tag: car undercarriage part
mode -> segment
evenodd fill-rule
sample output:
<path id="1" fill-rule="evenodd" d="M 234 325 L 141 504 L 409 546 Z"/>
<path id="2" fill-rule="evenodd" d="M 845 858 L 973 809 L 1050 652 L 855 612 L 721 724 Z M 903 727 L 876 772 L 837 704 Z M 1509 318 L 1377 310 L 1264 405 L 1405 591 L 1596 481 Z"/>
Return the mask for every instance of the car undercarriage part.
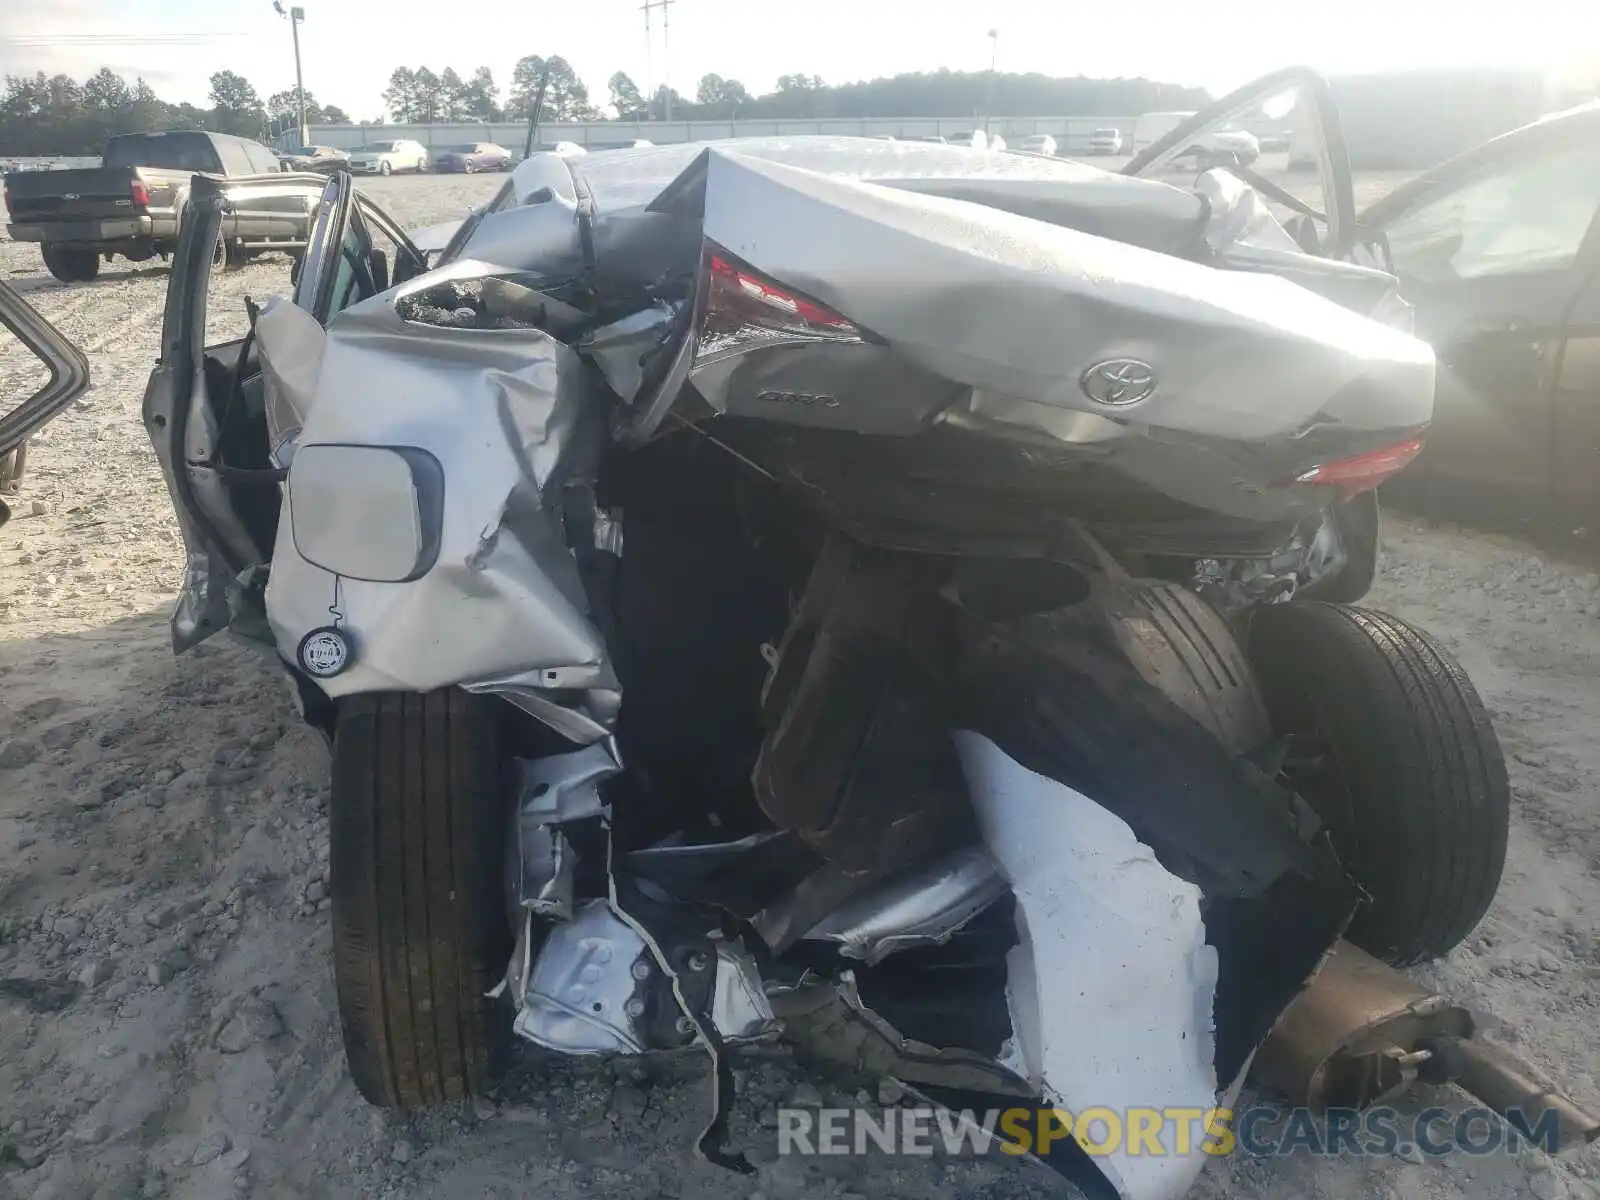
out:
<path id="1" fill-rule="evenodd" d="M 1557 1125 L 1553 1148 L 1568 1149 L 1600 1138 L 1600 1116 L 1586 1111 L 1541 1077 L 1539 1071 L 1502 1048 L 1478 1039 L 1472 1015 L 1349 943 L 1340 942 L 1307 989 L 1291 1006 L 1256 1058 L 1253 1078 L 1316 1110 L 1336 1105 L 1360 1108 L 1385 1101 L 1414 1082 L 1454 1083 L 1495 1111 L 1534 1130 L 1551 1113 Z"/>

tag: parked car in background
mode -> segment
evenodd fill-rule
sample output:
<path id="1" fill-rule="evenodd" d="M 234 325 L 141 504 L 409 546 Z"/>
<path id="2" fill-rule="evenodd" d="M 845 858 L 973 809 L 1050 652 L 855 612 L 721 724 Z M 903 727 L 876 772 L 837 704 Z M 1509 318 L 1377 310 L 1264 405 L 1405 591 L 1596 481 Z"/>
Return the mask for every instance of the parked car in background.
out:
<path id="1" fill-rule="evenodd" d="M 1122 153 L 1123 147 L 1123 138 L 1119 130 L 1115 128 L 1101 128 L 1093 131 L 1089 140 L 1089 150 L 1092 155 L 1117 155 Z"/>
<path id="2" fill-rule="evenodd" d="M 351 173 L 387 175 L 398 172 L 424 173 L 429 167 L 429 155 L 427 149 L 419 142 L 407 139 L 379 141 L 366 144 L 349 154 L 348 165 Z"/>
<path id="3" fill-rule="evenodd" d="M 137 263 L 169 255 L 176 245 L 182 211 L 195 175 L 240 181 L 281 172 L 278 153 L 259 143 L 228 135 L 199 130 L 120 135 L 108 141 L 100 167 L 36 172 L 5 176 L 4 191 L 11 240 L 39 243 L 46 268 L 64 283 L 95 279 L 102 263 L 119 254 Z M 245 187 L 230 189 L 233 202 L 218 245 L 218 254 L 233 266 L 264 250 L 301 250 L 306 244 L 320 181 L 312 180 L 305 188 L 262 194 Z"/>
<path id="4" fill-rule="evenodd" d="M 1058 148 L 1056 140 L 1051 135 L 1035 134 L 1024 138 L 1020 144 L 1019 149 L 1024 152 L 1051 157 L 1057 156 Z"/>
<path id="5" fill-rule="evenodd" d="M 509 170 L 512 164 L 512 154 L 507 148 L 491 143 L 479 142 L 441 147 L 433 152 L 433 165 L 436 172 L 447 173 L 503 172 Z"/>
<path id="6" fill-rule="evenodd" d="M 335 147 L 323 145 L 308 145 L 295 147 L 280 151 L 278 155 L 280 164 L 284 170 L 329 172 L 347 165 L 350 155 L 345 151 Z"/>
<path id="7" fill-rule="evenodd" d="M 1248 131 L 1237 127 L 1224 127 L 1208 131 L 1194 140 L 1187 151 L 1202 167 L 1233 161 L 1246 166 L 1256 161 L 1260 154 L 1261 148 L 1258 139 Z"/>
<path id="8" fill-rule="evenodd" d="M 589 152 L 587 148 L 581 144 L 569 141 L 560 141 L 552 143 L 537 143 L 531 149 L 531 153 L 551 153 L 564 157 L 580 157 L 585 155 Z"/>
<path id="9" fill-rule="evenodd" d="M 1600 499 L 1600 103 L 1591 103 L 1494 138 L 1405 183 L 1362 213 L 1358 224 L 1373 264 L 1392 270 L 1415 313 L 1415 332 L 1433 346 L 1441 365 L 1432 422 L 1420 456 L 1400 491 L 1464 506 L 1493 497 L 1495 514 L 1556 517 L 1597 530 Z"/>

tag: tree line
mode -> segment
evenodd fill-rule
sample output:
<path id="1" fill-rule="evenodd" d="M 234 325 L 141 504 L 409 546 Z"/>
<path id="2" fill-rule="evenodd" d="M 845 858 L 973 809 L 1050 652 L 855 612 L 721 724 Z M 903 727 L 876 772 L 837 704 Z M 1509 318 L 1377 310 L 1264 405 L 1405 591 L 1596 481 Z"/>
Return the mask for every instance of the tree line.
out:
<path id="1" fill-rule="evenodd" d="M 1194 109 L 1210 99 L 1203 90 L 1142 79 L 1055 78 L 1037 74 L 937 71 L 831 86 L 817 75 L 785 74 L 772 91 L 755 96 L 740 81 L 712 73 L 702 76 L 692 98 L 662 85 L 647 97 L 627 72 L 612 74 L 604 96 L 595 96 L 564 57 L 531 55 L 518 60 L 504 94 L 487 66 L 462 74 L 449 66 L 436 73 L 428 67 L 397 67 L 383 94 L 387 117 L 402 123 L 526 121 L 543 84 L 543 121 L 680 119 L 684 120 L 915 117 L 1066 115 L 1129 115 L 1155 110 Z M 107 67 L 80 82 L 64 75 L 5 76 L 0 102 L 0 155 L 93 155 L 112 134 L 195 127 L 260 139 L 297 126 L 300 114 L 294 88 L 263 98 L 246 78 L 226 69 L 211 75 L 207 106 L 163 101 L 142 77 L 130 82 Z M 306 96 L 308 124 L 354 124 L 345 109 L 319 103 L 309 89 Z"/>
<path id="2" fill-rule="evenodd" d="M 712 72 L 701 77 L 692 98 L 662 84 L 648 97 L 625 71 L 611 75 L 604 97 L 594 95 L 565 57 L 529 55 L 516 62 L 503 105 L 491 72 L 480 66 L 467 82 L 454 69 L 396 68 L 383 97 L 389 113 L 397 122 L 423 124 L 441 120 L 526 121 L 543 86 L 542 120 L 558 121 L 683 119 L 690 120 L 909 117 L 1072 115 L 1131 115 L 1148 111 L 1198 108 L 1211 98 L 1205 90 L 1143 79 L 1056 78 L 1038 74 L 939 71 L 907 74 L 842 85 L 828 85 L 819 75 L 781 75 L 772 91 L 756 96 L 741 82 Z"/>
<path id="3" fill-rule="evenodd" d="M 164 102 L 142 77 L 131 83 L 105 67 L 81 83 L 65 75 L 6 76 L 0 99 L 0 155 L 98 155 L 110 135 L 178 128 L 197 128 L 255 138 L 267 137 L 275 129 L 293 128 L 298 122 L 298 100 L 294 88 L 273 94 L 263 101 L 251 83 L 233 71 L 220 71 L 210 76 L 209 106 Z M 306 95 L 308 123 L 349 124 L 350 116 L 335 105 L 320 105 L 309 90 Z"/>

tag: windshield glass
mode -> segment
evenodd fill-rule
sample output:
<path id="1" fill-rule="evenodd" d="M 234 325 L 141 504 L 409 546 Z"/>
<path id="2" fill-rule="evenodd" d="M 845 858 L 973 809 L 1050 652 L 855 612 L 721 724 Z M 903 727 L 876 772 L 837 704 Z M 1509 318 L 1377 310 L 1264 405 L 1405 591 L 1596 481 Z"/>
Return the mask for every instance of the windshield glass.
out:
<path id="1" fill-rule="evenodd" d="M 462 145 L 448 145 L 440 148 L 436 153 L 457 154 L 470 154 L 475 153 L 477 149 L 475 145 L 469 144 Z"/>
<path id="2" fill-rule="evenodd" d="M 112 138 L 108 143 L 102 164 L 107 167 L 145 166 L 195 172 L 216 172 L 222 168 L 211 142 L 203 133 L 173 133 L 154 135 L 136 135 Z"/>
<path id="3" fill-rule="evenodd" d="M 1110 128 L 1102 128 L 1095 130 L 1092 136 L 1099 137 L 1108 137 L 1117 136 L 1118 130 Z"/>
<path id="4" fill-rule="evenodd" d="M 398 144 L 394 142 L 379 142 L 368 144 L 362 147 L 362 152 L 377 153 L 393 152 L 396 149 Z"/>

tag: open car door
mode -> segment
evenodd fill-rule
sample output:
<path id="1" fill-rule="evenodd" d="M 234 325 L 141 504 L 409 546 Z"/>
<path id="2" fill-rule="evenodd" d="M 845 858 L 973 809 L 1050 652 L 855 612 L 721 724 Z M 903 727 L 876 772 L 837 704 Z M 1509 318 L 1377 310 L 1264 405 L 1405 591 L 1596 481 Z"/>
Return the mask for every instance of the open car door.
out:
<path id="1" fill-rule="evenodd" d="M 8 284 L 0 280 L 0 324 L 7 333 L 0 336 L 0 379 L 7 380 L 6 392 L 0 392 L 0 483 L 8 482 L 16 475 L 27 439 L 89 387 L 89 370 L 86 358 Z M 44 371 L 38 387 L 14 403 L 9 382 L 14 377 L 26 381 L 33 372 L 10 362 L 14 346 L 38 360 Z M 0 525 L 10 518 L 10 509 L 0 497 Z"/>
<path id="2" fill-rule="evenodd" d="M 1441 365 L 1433 426 L 1424 452 L 1400 483 L 1420 486 L 1439 502 L 1472 505 L 1536 524 L 1549 516 L 1570 515 L 1587 526 L 1600 490 L 1600 107 L 1590 105 L 1538 121 L 1467 151 L 1395 189 L 1360 215 L 1362 249 L 1393 272 L 1416 315 L 1416 332 L 1434 346 Z"/>
<path id="3" fill-rule="evenodd" d="M 1325 78 L 1307 67 L 1289 67 L 1266 75 L 1227 95 L 1137 151 L 1122 173 L 1130 175 L 1157 175 L 1182 171 L 1192 174 L 1197 166 L 1208 165 L 1227 171 L 1251 186 L 1270 205 L 1303 250 L 1331 259 L 1350 256 L 1356 237 L 1353 178 L 1336 104 Z M 1224 153 L 1215 134 L 1240 124 L 1286 123 L 1293 117 L 1313 136 L 1322 201 L 1307 200 L 1266 177 L 1251 163 Z"/>
<path id="4" fill-rule="evenodd" d="M 241 634 L 271 643 L 264 617 L 264 588 L 280 511 L 283 471 L 273 457 L 253 321 L 260 308 L 245 297 L 251 328 L 241 336 L 207 345 L 208 307 L 216 241 L 230 202 L 216 181 L 197 176 L 185 209 L 168 287 L 160 358 L 147 386 L 143 415 L 178 515 L 187 553 L 186 573 L 172 621 L 174 650 L 183 651 L 231 624 Z M 422 256 L 393 221 L 356 193 L 348 172 L 287 174 L 264 185 L 270 191 L 310 195 L 318 205 L 309 244 L 292 277 L 294 302 L 323 327 L 348 306 L 426 269 Z M 380 236 L 393 243 L 392 256 L 377 246 Z"/>

